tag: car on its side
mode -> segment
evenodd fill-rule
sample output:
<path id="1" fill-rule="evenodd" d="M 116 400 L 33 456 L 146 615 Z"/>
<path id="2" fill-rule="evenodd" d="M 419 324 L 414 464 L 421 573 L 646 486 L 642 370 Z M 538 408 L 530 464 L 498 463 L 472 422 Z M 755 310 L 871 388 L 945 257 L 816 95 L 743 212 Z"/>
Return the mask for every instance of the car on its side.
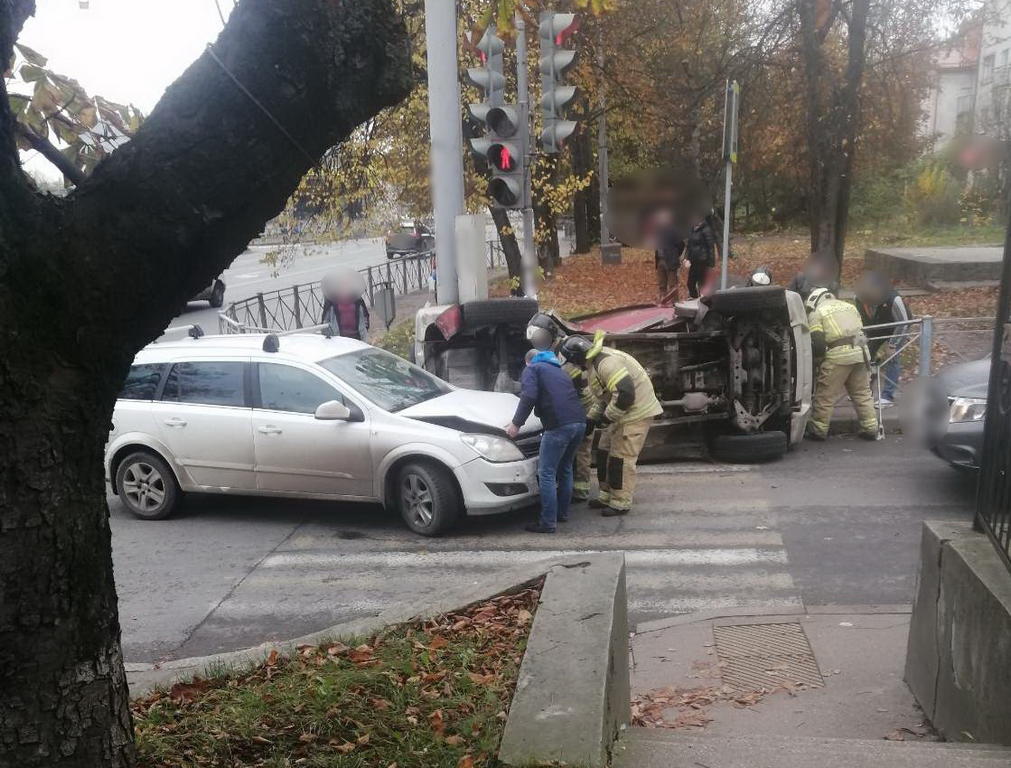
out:
<path id="1" fill-rule="evenodd" d="M 207 300 L 211 308 L 219 308 L 223 306 L 226 286 L 224 282 L 219 278 L 215 278 L 201 291 L 189 300 L 196 301 Z"/>
<path id="2" fill-rule="evenodd" d="M 462 515 L 484 515 L 529 505 L 538 493 L 536 470 L 541 428 L 532 418 L 514 442 L 504 432 L 518 401 L 513 394 L 461 390 L 395 355 L 352 339 L 303 333 L 288 335 L 236 334 L 150 344 L 136 356 L 115 408 L 105 458 L 106 480 L 128 510 L 144 520 L 171 516 L 183 493 L 193 492 L 377 502 L 400 512 L 407 526 L 421 535 L 435 535 L 447 529 Z"/>
<path id="3" fill-rule="evenodd" d="M 431 230 L 421 222 L 405 220 L 400 222 L 399 226 L 388 233 L 385 241 L 387 258 L 389 259 L 429 252 L 435 249 L 435 237 Z"/>
<path id="4" fill-rule="evenodd" d="M 957 469 L 976 470 L 980 466 L 990 369 L 990 357 L 953 365 L 930 379 L 926 394 L 927 434 L 928 445 L 936 455 Z"/>
<path id="5" fill-rule="evenodd" d="M 799 294 L 774 286 L 723 289 L 706 298 L 680 302 L 674 307 L 648 305 L 620 308 L 567 321 L 553 314 L 560 335 L 604 333 L 604 344 L 632 354 L 648 372 L 665 412 L 652 423 L 643 456 L 647 459 L 694 458 L 709 456 L 729 462 L 769 461 L 779 458 L 802 439 L 811 408 L 813 359 L 806 310 Z M 415 342 L 412 354 L 418 364 L 453 383 L 477 389 L 507 392 L 516 391 L 526 349 L 525 325 L 538 309 L 537 301 L 527 299 L 497 299 L 421 309 L 416 317 Z"/>

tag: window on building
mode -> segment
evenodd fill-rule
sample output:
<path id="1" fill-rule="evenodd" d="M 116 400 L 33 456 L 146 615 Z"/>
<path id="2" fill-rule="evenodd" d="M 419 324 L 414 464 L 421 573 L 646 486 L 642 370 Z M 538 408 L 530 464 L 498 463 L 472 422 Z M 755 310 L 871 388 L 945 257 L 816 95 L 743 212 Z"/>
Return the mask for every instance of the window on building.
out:
<path id="1" fill-rule="evenodd" d="M 981 80 L 981 84 L 989 84 L 993 78 L 995 63 L 995 58 L 993 54 L 990 54 L 983 59 L 982 67 Z"/>
<path id="2" fill-rule="evenodd" d="M 1009 53 L 1010 49 L 1005 48 L 999 55 L 998 66 L 1002 67 L 1006 67 L 1008 63 L 1009 57 Z"/>

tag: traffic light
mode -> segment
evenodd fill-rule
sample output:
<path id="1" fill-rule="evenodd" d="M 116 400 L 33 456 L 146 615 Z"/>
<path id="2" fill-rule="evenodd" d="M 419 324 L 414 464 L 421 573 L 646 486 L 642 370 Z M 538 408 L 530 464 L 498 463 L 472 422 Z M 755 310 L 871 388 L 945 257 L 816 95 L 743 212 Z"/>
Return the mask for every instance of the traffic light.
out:
<path id="1" fill-rule="evenodd" d="M 543 152 L 551 154 L 560 152 L 564 142 L 575 130 L 576 122 L 564 119 L 562 112 L 565 106 L 575 98 L 576 87 L 564 85 L 563 77 L 575 62 L 576 51 L 564 47 L 577 27 L 576 14 L 545 11 L 540 14 L 539 21 L 540 58 L 539 63 L 542 87 L 541 103 L 543 118 L 543 127 L 541 138 Z"/>
<path id="2" fill-rule="evenodd" d="M 503 41 L 495 35 L 495 25 L 489 25 L 477 46 L 485 67 L 471 68 L 467 71 L 468 80 L 484 91 L 485 101 L 468 106 L 471 115 L 485 126 L 485 136 L 469 140 L 473 151 L 491 166 L 492 178 L 489 184 L 489 194 L 498 206 L 509 208 L 522 207 L 525 164 L 524 137 L 518 107 L 504 103 L 505 77 L 503 73 Z"/>

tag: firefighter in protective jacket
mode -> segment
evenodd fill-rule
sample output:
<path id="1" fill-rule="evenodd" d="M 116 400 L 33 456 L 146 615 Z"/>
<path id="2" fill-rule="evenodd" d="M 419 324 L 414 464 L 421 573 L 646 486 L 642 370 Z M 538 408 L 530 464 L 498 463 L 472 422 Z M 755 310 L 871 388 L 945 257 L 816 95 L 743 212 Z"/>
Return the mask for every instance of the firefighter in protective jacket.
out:
<path id="1" fill-rule="evenodd" d="M 603 335 L 598 335 L 592 343 L 587 338 L 572 336 L 563 341 L 561 352 L 566 361 L 586 371 L 592 401 L 588 413 L 588 420 L 602 431 L 596 453 L 597 472 L 600 491 L 599 498 L 591 502 L 591 506 L 603 509 L 603 516 L 624 515 L 631 509 L 636 479 L 636 463 L 645 443 L 651 421 L 662 412 L 662 407 L 655 394 L 652 383 L 642 366 L 630 355 L 615 349 L 603 347 Z"/>
<path id="2" fill-rule="evenodd" d="M 818 440 L 826 439 L 835 403 L 845 391 L 849 396 L 857 413 L 860 425 L 859 437 L 873 441 L 879 438 L 878 422 L 870 390 L 869 359 L 860 314 L 854 305 L 838 299 L 825 288 L 816 288 L 810 294 L 806 302 L 812 346 L 817 368 L 817 384 L 811 418 L 808 427 L 808 437 Z"/>

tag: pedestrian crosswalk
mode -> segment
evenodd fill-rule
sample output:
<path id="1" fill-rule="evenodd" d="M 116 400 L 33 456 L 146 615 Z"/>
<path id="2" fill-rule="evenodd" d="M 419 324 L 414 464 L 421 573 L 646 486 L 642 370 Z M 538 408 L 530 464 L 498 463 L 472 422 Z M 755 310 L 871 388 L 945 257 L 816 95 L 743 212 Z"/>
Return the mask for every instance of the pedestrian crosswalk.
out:
<path id="1" fill-rule="evenodd" d="M 604 518 L 584 505 L 573 508 L 572 519 L 553 536 L 535 536 L 522 531 L 525 514 L 468 521 L 457 533 L 439 539 L 423 539 L 395 530 L 357 526 L 358 537 L 334 538 L 333 525 L 318 521 L 306 524 L 262 560 L 200 630 L 213 633 L 216 623 L 229 627 L 276 625 L 287 627 L 287 636 L 375 613 L 399 603 L 422 603 L 447 591 L 504 570 L 529 566 L 533 576 L 540 561 L 592 552 L 623 551 L 626 556 L 630 623 L 700 611 L 787 609 L 801 606 L 800 594 L 790 574 L 787 551 L 764 496 L 760 472 L 719 472 L 643 473 L 633 513 L 623 518 Z"/>

